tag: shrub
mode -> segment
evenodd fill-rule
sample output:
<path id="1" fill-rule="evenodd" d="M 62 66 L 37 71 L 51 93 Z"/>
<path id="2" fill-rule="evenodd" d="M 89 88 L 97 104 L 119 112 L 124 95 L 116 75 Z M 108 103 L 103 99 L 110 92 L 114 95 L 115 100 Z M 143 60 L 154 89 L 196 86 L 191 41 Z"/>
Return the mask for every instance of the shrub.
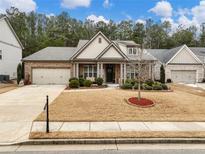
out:
<path id="1" fill-rule="evenodd" d="M 99 77 L 96 79 L 96 82 L 99 87 L 100 86 L 103 84 L 103 78 Z"/>
<path id="2" fill-rule="evenodd" d="M 20 62 L 17 67 L 17 84 L 19 84 L 22 78 L 22 66 Z"/>
<path id="3" fill-rule="evenodd" d="M 161 84 L 163 90 L 168 90 L 168 86 L 165 84 Z"/>
<path id="4" fill-rule="evenodd" d="M 167 83 L 171 83 L 173 81 L 171 79 L 167 79 Z"/>
<path id="5" fill-rule="evenodd" d="M 92 81 L 90 80 L 85 80 L 84 83 L 85 88 L 86 87 L 90 87 L 92 85 Z"/>
<path id="6" fill-rule="evenodd" d="M 121 88 L 124 89 L 132 89 L 133 85 L 130 83 L 126 83 L 122 85 Z"/>
<path id="7" fill-rule="evenodd" d="M 79 84 L 80 86 L 84 86 L 84 83 L 85 79 L 81 77 L 79 79 Z"/>
<path id="8" fill-rule="evenodd" d="M 126 79 L 125 83 L 128 83 L 134 85 L 132 86 L 136 85 L 134 84 L 138 82 L 133 79 Z"/>
<path id="9" fill-rule="evenodd" d="M 69 87 L 72 88 L 79 88 L 79 80 L 71 80 L 69 83 Z"/>
<path id="10" fill-rule="evenodd" d="M 160 70 L 160 81 L 161 83 L 165 83 L 165 70 L 163 65 L 161 65 Z"/>
<path id="11" fill-rule="evenodd" d="M 149 84 L 144 83 L 142 86 L 144 90 L 152 90 L 153 89 L 152 86 L 148 85 Z"/>
<path id="12" fill-rule="evenodd" d="M 202 81 L 202 83 L 205 83 L 205 78 L 203 78 Z"/>
<path id="13" fill-rule="evenodd" d="M 149 79 L 145 81 L 145 84 L 149 85 L 147 86 L 152 86 L 154 83 L 154 81 L 150 79 Z"/>
<path id="14" fill-rule="evenodd" d="M 69 79 L 69 83 L 70 82 L 73 80 L 78 80 L 78 78 L 74 77 L 73 77 Z"/>

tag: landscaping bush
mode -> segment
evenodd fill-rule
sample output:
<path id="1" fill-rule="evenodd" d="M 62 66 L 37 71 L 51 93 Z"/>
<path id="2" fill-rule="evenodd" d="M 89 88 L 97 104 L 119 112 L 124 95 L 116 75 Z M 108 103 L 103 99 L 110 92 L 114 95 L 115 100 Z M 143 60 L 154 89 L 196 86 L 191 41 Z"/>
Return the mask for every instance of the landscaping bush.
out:
<path id="1" fill-rule="evenodd" d="M 135 83 L 134 85 L 134 89 L 138 89 L 138 83 Z"/>
<path id="2" fill-rule="evenodd" d="M 130 83 L 126 83 L 120 87 L 123 89 L 132 89 L 133 85 Z"/>
<path id="3" fill-rule="evenodd" d="M 96 82 L 99 87 L 100 86 L 103 84 L 103 78 L 99 77 L 96 79 Z"/>
<path id="4" fill-rule="evenodd" d="M 202 81 L 202 83 L 205 83 L 205 78 L 203 78 Z"/>
<path id="5" fill-rule="evenodd" d="M 19 84 L 22 78 L 22 66 L 20 62 L 17 67 L 17 84 Z"/>
<path id="6" fill-rule="evenodd" d="M 145 81 L 145 84 L 149 85 L 147 86 L 152 86 L 154 83 L 154 81 L 150 79 L 149 79 Z"/>
<path id="7" fill-rule="evenodd" d="M 161 65 L 160 70 L 160 81 L 161 83 L 165 83 L 165 70 L 163 65 Z"/>
<path id="8" fill-rule="evenodd" d="M 84 82 L 84 86 L 87 87 L 91 87 L 92 83 L 92 81 L 90 80 L 85 80 Z"/>
<path id="9" fill-rule="evenodd" d="M 80 80 L 71 80 L 69 83 L 69 87 L 72 88 L 79 88 L 79 84 L 80 86 L 79 81 Z"/>
<path id="10" fill-rule="evenodd" d="M 168 90 L 168 86 L 165 84 L 161 84 L 163 90 Z"/>
<path id="11" fill-rule="evenodd" d="M 145 83 L 143 84 L 142 85 L 143 89 L 146 90 L 152 90 L 153 89 L 152 86 L 149 85 Z"/>
<path id="12" fill-rule="evenodd" d="M 73 77 L 69 79 L 69 83 L 70 82 L 73 80 L 78 80 L 78 78 L 74 77 Z"/>
<path id="13" fill-rule="evenodd" d="M 167 79 L 167 83 L 171 83 L 173 81 L 171 79 Z"/>
<path id="14" fill-rule="evenodd" d="M 81 77 L 79 79 L 79 84 L 82 88 L 84 85 L 84 83 L 85 79 Z"/>
<path id="15" fill-rule="evenodd" d="M 136 82 L 134 79 L 126 79 L 125 83 L 129 84 L 133 84 L 131 85 L 134 86 Z"/>
<path id="16" fill-rule="evenodd" d="M 153 85 L 153 90 L 162 90 L 162 84 L 159 82 L 155 82 Z"/>

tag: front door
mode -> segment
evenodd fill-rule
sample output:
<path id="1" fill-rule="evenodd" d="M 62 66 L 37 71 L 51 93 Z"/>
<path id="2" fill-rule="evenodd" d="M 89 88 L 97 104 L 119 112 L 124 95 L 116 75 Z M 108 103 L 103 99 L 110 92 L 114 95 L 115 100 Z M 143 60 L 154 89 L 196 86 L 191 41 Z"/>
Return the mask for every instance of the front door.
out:
<path id="1" fill-rule="evenodd" d="M 114 78 L 115 80 L 114 66 L 113 64 L 108 64 L 106 67 L 106 82 L 110 82 L 114 83 L 115 82 Z"/>

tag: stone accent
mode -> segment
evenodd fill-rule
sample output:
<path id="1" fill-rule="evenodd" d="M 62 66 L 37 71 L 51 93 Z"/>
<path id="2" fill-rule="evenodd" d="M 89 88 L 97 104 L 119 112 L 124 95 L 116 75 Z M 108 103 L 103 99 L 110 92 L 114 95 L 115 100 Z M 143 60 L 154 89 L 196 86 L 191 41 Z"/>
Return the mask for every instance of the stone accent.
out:
<path id="1" fill-rule="evenodd" d="M 72 65 L 71 63 L 67 62 L 39 62 L 25 61 L 24 64 L 24 75 L 25 79 L 29 81 L 30 84 L 32 81 L 32 69 L 35 68 L 72 68 Z M 71 77 L 72 75 L 72 69 L 71 70 Z"/>

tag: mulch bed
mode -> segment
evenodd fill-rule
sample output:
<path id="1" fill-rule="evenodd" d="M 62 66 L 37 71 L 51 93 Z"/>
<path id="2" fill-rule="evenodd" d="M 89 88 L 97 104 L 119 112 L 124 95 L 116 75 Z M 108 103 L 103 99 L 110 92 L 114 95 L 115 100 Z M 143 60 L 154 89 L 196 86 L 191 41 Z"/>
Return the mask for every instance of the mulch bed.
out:
<path id="1" fill-rule="evenodd" d="M 96 86 L 86 87 L 72 88 L 68 87 L 70 86 L 66 87 L 65 91 L 66 90 L 73 90 L 77 89 L 75 90 L 84 89 L 96 89 L 107 88 L 109 86 L 105 85 L 101 85 L 103 86 Z"/>
<path id="2" fill-rule="evenodd" d="M 128 99 L 128 103 L 132 105 L 135 105 L 141 107 L 150 107 L 154 106 L 154 102 L 151 100 L 145 98 L 141 98 L 139 101 L 137 97 L 132 97 Z"/>

